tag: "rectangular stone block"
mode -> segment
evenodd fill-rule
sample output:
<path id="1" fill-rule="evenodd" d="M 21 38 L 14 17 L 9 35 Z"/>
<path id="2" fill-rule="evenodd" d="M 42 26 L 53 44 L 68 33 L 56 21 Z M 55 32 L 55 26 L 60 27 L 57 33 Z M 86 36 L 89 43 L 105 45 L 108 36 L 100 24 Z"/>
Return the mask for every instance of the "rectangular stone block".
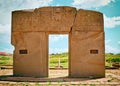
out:
<path id="1" fill-rule="evenodd" d="M 13 63 L 14 69 L 14 75 L 19 76 L 29 76 L 40 77 L 44 77 L 48 76 L 48 58 L 45 57 L 48 57 L 48 51 L 47 47 L 48 45 L 47 34 L 44 32 L 23 32 L 25 33 L 21 32 L 14 32 L 14 37 L 13 39 L 15 40 L 13 44 L 16 46 L 14 53 L 14 65 Z"/>
<path id="2" fill-rule="evenodd" d="M 70 67 L 69 71 L 70 69 L 69 75 L 72 77 L 95 77 L 93 78 L 98 77 L 104 77 L 105 75 L 105 66 L 104 49 L 104 32 L 81 32 L 75 31 L 77 32 L 72 32 L 70 35 Z M 93 52 L 94 50 L 94 54 Z M 96 50 L 96 54 L 95 52 Z"/>
<path id="3" fill-rule="evenodd" d="M 71 28 L 73 24 L 74 18 L 75 20 L 76 9 L 72 7 L 42 7 L 44 8 L 39 8 L 31 11 L 27 10 L 29 11 L 24 10 L 18 11 L 14 11 L 12 14 L 12 31 L 40 31 L 55 32 L 65 32 L 69 33 Z"/>
<path id="4" fill-rule="evenodd" d="M 104 31 L 103 18 L 103 17 L 102 13 L 94 11 L 86 10 L 81 10 L 81 9 L 77 11 L 76 17 L 73 27 L 73 31 L 77 30 L 78 32 L 78 30 L 81 31 Z"/>

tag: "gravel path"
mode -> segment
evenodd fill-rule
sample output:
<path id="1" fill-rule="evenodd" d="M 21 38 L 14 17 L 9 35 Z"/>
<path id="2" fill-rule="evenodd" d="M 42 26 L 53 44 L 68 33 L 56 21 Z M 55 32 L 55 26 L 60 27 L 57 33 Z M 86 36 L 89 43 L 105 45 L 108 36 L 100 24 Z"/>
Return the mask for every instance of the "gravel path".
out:
<path id="1" fill-rule="evenodd" d="M 120 74 L 119 76 L 120 70 L 106 70 L 106 77 L 104 78 L 93 79 L 87 78 L 70 78 L 66 77 L 68 76 L 68 70 L 49 70 L 49 77 L 47 78 L 41 78 L 25 77 L 14 77 L 10 76 L 4 77 L 0 77 L 0 86 L 8 86 L 12 84 L 14 86 L 16 86 L 16 84 L 19 86 L 21 86 L 21 82 L 23 84 L 27 84 L 25 83 L 28 82 L 30 83 L 27 83 L 28 84 L 35 86 L 37 85 L 35 84 L 42 84 L 42 86 L 46 86 L 46 84 L 51 84 L 51 86 L 57 85 L 60 86 L 57 84 L 61 84 L 63 86 L 69 85 L 73 86 L 74 85 L 78 86 L 79 85 L 81 86 L 82 83 L 82 85 L 86 85 L 90 86 L 89 85 L 93 86 L 94 85 L 95 86 L 99 85 L 97 86 L 101 85 L 99 86 L 120 86 Z M 10 70 L 0 70 L 0 76 L 5 75 L 12 75 L 12 70 L 8 69 Z M 90 84 L 94 84 L 92 85 Z"/>

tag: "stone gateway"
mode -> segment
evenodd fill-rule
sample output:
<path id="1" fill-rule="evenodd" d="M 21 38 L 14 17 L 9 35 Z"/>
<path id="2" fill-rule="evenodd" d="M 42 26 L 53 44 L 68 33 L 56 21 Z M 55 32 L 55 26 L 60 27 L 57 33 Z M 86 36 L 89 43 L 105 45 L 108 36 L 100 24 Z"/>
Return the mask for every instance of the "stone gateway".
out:
<path id="1" fill-rule="evenodd" d="M 69 76 L 72 77 L 91 77 L 89 76 L 96 77 L 105 77 L 105 58 L 104 37 L 104 29 L 103 18 L 103 14 L 99 12 L 88 10 L 79 9 L 78 11 L 75 7 L 59 6 L 57 7 L 43 7 L 29 10 L 25 10 L 13 11 L 12 14 L 12 44 L 15 48 L 14 53 L 13 74 L 16 76 L 22 76 L 43 77 L 47 77 L 48 75 L 48 47 L 48 40 L 49 34 L 68 34 L 69 38 L 69 53 L 68 51 L 69 57 Z"/>

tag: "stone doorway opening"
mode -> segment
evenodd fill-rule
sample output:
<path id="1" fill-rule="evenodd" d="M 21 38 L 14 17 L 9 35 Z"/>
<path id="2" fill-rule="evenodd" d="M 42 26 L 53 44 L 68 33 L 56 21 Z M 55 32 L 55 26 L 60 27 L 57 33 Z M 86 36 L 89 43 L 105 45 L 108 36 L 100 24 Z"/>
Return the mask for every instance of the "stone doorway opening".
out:
<path id="1" fill-rule="evenodd" d="M 49 77 L 64 77 L 68 76 L 69 68 L 69 53 L 68 55 L 69 49 L 69 43 L 68 45 L 69 41 L 68 34 L 49 34 L 48 44 L 49 48 L 48 59 L 48 66 L 49 70 L 48 73 Z M 62 72 L 63 70 L 64 72 L 64 73 Z"/>

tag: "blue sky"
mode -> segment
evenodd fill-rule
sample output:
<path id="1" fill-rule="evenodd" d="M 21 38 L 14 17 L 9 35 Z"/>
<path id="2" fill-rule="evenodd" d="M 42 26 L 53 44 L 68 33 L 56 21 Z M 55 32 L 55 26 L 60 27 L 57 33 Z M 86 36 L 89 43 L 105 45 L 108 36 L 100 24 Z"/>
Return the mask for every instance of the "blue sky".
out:
<path id="1" fill-rule="evenodd" d="M 23 9 L 27 9 L 36 8 L 44 6 L 72 6 L 77 8 L 78 9 L 82 9 L 95 10 L 103 13 L 104 15 L 104 20 L 105 38 L 105 52 L 108 53 L 120 53 L 120 0 L 0 0 L 0 51 L 9 52 L 7 53 L 12 53 L 14 49 L 14 48 L 11 44 L 11 12 L 15 10 Z M 68 35 L 50 35 L 49 38 L 49 49 L 50 53 L 54 53 L 67 52 L 68 50 Z"/>

